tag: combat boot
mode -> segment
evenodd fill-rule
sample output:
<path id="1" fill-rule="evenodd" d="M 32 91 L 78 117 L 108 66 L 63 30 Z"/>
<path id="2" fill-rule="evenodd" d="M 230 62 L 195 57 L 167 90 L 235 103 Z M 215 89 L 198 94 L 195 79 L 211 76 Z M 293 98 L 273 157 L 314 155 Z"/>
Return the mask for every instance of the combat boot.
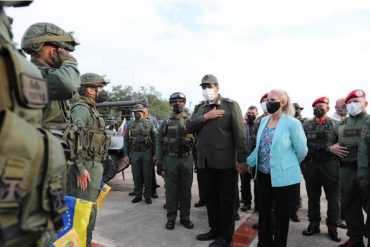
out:
<path id="1" fill-rule="evenodd" d="M 315 234 L 316 233 L 320 233 L 320 230 L 319 225 L 310 223 L 307 228 L 308 229 L 303 230 L 302 234 L 305 236 L 311 236 Z"/>
<path id="2" fill-rule="evenodd" d="M 351 239 L 348 239 L 344 244 L 337 246 L 340 247 L 365 247 L 365 246 L 362 240 L 360 241 L 355 240 Z"/>

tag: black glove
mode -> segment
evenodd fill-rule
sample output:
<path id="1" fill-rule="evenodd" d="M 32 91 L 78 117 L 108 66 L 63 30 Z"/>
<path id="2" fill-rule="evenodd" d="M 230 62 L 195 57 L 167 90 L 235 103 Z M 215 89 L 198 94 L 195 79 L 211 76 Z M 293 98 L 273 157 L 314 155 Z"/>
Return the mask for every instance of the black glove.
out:
<path id="1" fill-rule="evenodd" d="M 157 168 L 157 169 L 156 171 L 159 176 L 162 176 L 163 174 L 163 169 L 162 162 L 160 160 L 156 160 L 155 163 L 155 164 Z"/>
<path id="2" fill-rule="evenodd" d="M 368 192 L 370 189 L 370 177 L 368 176 L 364 177 L 361 177 L 359 180 L 361 189 L 366 192 Z"/>

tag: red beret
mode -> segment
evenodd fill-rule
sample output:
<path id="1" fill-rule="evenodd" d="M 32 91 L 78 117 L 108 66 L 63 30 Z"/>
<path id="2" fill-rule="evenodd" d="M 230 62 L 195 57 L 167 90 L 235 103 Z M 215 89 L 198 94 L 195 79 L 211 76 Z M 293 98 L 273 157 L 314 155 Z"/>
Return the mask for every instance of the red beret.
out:
<path id="1" fill-rule="evenodd" d="M 266 93 L 261 97 L 260 102 L 261 104 L 263 100 L 268 97 L 268 93 Z"/>
<path id="2" fill-rule="evenodd" d="M 348 101 L 353 98 L 364 97 L 366 97 L 366 95 L 364 91 L 360 89 L 355 89 L 357 90 L 354 90 L 348 94 L 345 100 L 345 104 L 347 104 Z"/>
<path id="3" fill-rule="evenodd" d="M 324 103 L 329 104 L 329 100 L 328 98 L 324 96 L 324 97 L 317 98 L 314 102 L 313 100 L 312 106 L 313 108 L 315 104 L 320 103 Z"/>

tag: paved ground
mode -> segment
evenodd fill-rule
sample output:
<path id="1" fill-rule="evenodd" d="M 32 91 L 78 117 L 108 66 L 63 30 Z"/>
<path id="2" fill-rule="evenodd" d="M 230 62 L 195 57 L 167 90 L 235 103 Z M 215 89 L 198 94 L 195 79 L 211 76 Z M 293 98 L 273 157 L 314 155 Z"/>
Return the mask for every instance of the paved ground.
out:
<path id="1" fill-rule="evenodd" d="M 208 232 L 207 215 L 205 207 L 199 208 L 191 207 L 191 218 L 195 225 L 195 228 L 191 230 L 185 229 L 182 225 L 177 222 L 174 230 L 170 231 L 164 228 L 166 221 L 166 211 L 163 209 L 164 199 L 163 178 L 157 177 L 158 181 L 161 186 L 158 190 L 159 198 L 153 200 L 153 204 L 148 205 L 143 201 L 136 204 L 131 203 L 132 198 L 127 194 L 133 190 L 133 185 L 131 172 L 128 168 L 125 172 L 125 180 L 123 181 L 122 177 L 119 173 L 109 184 L 112 189 L 105 202 L 102 209 L 98 214 L 96 226 L 94 233 L 94 242 L 107 246 L 140 247 L 155 247 L 159 246 L 180 247 L 197 247 L 208 246 L 209 242 L 200 242 L 195 239 L 196 234 Z M 308 237 L 302 236 L 301 232 L 308 225 L 307 218 L 307 197 L 304 185 L 302 181 L 301 189 L 301 193 L 303 201 L 303 208 L 299 210 L 299 215 L 301 219 L 300 223 L 291 222 L 288 240 L 288 247 L 334 247 L 340 244 L 332 241 L 328 238 L 325 222 L 326 206 L 326 202 L 323 195 L 322 202 L 322 212 L 321 233 Z M 246 213 L 240 212 L 241 220 L 236 222 L 236 229 L 249 218 L 253 221 L 257 221 L 257 216 L 251 211 Z M 193 198 L 192 205 L 198 201 L 198 194 L 196 176 L 195 174 L 193 185 Z M 339 229 L 339 233 L 342 238 L 342 244 L 346 239 L 345 230 Z M 248 246 L 256 246 L 257 238 Z M 236 246 L 244 246 L 242 245 L 233 245 Z"/>
<path id="2" fill-rule="evenodd" d="M 94 242 L 111 247 L 117 246 L 128 247 L 155 247 L 159 246 L 178 247 L 199 247 L 208 246 L 210 241 L 204 242 L 198 241 L 194 238 L 197 234 L 209 231 L 208 225 L 206 207 L 196 208 L 192 205 L 199 200 L 197 185 L 196 174 L 194 174 L 193 191 L 191 214 L 191 219 L 195 225 L 194 229 L 189 230 L 185 228 L 179 223 L 177 218 L 175 227 L 172 231 L 165 229 L 166 217 L 166 211 L 163 207 L 165 200 L 163 185 L 163 179 L 157 175 L 157 181 L 161 186 L 157 191 L 159 195 L 159 199 L 153 199 L 153 204 L 147 205 L 144 201 L 134 204 L 131 203 L 132 198 L 127 194 L 133 190 L 133 183 L 130 169 L 125 169 L 125 180 L 123 181 L 122 176 L 118 173 L 113 180 L 108 183 L 112 188 L 101 210 L 98 214 L 94 236 Z M 236 227 L 243 223 L 252 211 L 246 213 L 240 212 L 241 220 L 236 222 Z"/>

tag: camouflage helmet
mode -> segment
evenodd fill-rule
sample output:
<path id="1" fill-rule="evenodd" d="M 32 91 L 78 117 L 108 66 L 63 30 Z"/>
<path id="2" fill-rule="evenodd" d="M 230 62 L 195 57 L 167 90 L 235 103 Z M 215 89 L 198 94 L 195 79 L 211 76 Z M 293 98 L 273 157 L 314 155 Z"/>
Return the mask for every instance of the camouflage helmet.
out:
<path id="1" fill-rule="evenodd" d="M 100 75 L 93 73 L 86 73 L 82 75 L 81 74 L 80 80 L 81 78 L 81 86 L 99 87 L 100 86 L 104 87 L 105 86 L 109 83 L 111 82 L 109 80 L 105 75 L 101 76 Z"/>
<path id="2" fill-rule="evenodd" d="M 185 94 L 184 94 L 180 92 L 176 92 L 172 94 L 171 93 L 169 100 L 170 104 L 173 100 L 179 99 L 183 99 L 186 103 L 186 98 Z"/>
<path id="3" fill-rule="evenodd" d="M 21 47 L 25 52 L 29 54 L 33 54 L 38 53 L 42 46 L 46 43 L 50 43 L 71 52 L 74 51 L 75 47 L 80 44 L 77 38 L 75 37 L 73 32 L 66 32 L 62 29 L 54 24 L 48 23 L 35 23 L 28 28 L 23 35 L 21 43 Z"/>
<path id="4" fill-rule="evenodd" d="M 144 106 L 141 104 L 135 104 L 133 107 L 132 112 L 138 112 L 139 111 L 144 112 Z"/>

